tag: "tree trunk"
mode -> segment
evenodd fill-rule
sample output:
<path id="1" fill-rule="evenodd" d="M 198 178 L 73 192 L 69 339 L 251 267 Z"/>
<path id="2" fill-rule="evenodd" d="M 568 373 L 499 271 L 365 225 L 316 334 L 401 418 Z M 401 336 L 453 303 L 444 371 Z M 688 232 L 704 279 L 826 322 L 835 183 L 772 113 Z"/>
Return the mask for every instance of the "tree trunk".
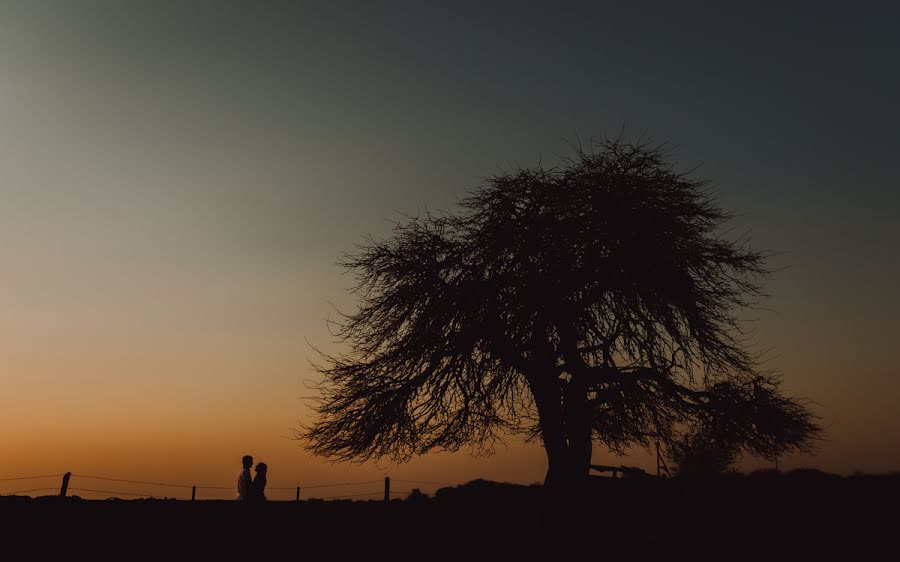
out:
<path id="1" fill-rule="evenodd" d="M 544 534 L 546 542 L 554 547 L 554 557 L 579 555 L 584 552 L 586 538 L 592 535 L 587 525 L 591 496 L 586 492 L 591 455 L 591 426 L 586 393 L 552 378 L 536 383 L 532 381 L 531 387 L 538 410 L 541 433 L 548 460 L 548 466 L 539 518 L 539 532 Z"/>
<path id="2" fill-rule="evenodd" d="M 591 435 L 590 414 L 586 398 L 586 392 L 568 383 L 564 391 L 556 380 L 532 385 L 540 421 L 541 434 L 548 460 L 548 468 L 544 484 L 546 488 L 579 490 L 586 482 L 589 474 L 591 455 Z"/>
<path id="3" fill-rule="evenodd" d="M 592 417 L 587 397 L 587 388 L 578 377 L 574 377 L 568 384 L 564 392 L 564 406 L 566 433 L 568 442 L 572 484 L 578 487 L 586 485 L 589 477 L 590 466 L 592 451 Z"/>
<path id="4" fill-rule="evenodd" d="M 548 487 L 556 487 L 563 483 L 567 480 L 567 469 L 569 456 L 561 398 L 558 387 L 553 383 L 545 384 L 539 385 L 533 385 L 532 389 L 538 410 L 542 440 L 548 460 L 548 467 L 544 484 Z"/>

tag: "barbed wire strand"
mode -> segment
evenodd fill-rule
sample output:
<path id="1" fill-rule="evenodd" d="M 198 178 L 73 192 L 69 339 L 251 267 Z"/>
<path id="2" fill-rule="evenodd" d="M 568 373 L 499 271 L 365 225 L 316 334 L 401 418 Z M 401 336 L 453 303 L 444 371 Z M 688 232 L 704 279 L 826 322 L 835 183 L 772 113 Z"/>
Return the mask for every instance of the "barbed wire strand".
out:
<path id="1" fill-rule="evenodd" d="M 133 493 L 117 491 L 101 490 L 94 489 L 74 488 L 68 488 L 72 491 L 85 492 L 101 493 L 112 494 L 117 494 L 131 496 L 146 497 L 154 499 L 162 499 L 162 497 L 154 496 L 150 494 L 138 493 Z"/>
<path id="2" fill-rule="evenodd" d="M 191 488 L 193 485 L 174 484 L 131 480 L 114 478 L 99 476 L 95 476 L 76 474 L 73 473 L 72 476 L 80 478 L 101 480 L 108 481 L 129 483 L 151 485 L 182 488 Z"/>
<path id="3" fill-rule="evenodd" d="M 58 477 L 62 477 L 64 474 L 54 474 L 52 475 L 30 476 L 21 477 L 1 478 L 0 477 L 0 481 L 10 481 L 25 480 L 38 479 Z"/>
<path id="4" fill-rule="evenodd" d="M 21 490 L 10 492 L 3 492 L 0 496 L 6 496 L 26 493 L 31 492 L 41 491 L 54 490 L 58 490 L 58 487 L 50 487 L 46 488 L 39 488 L 35 489 Z"/>
<path id="5" fill-rule="evenodd" d="M 323 500 L 336 499 L 340 499 L 358 497 L 370 496 L 383 494 L 383 491 L 378 491 L 380 492 L 365 493 L 348 495 L 332 496 L 321 498 L 309 498 L 312 499 L 319 499 Z"/>
<path id="6" fill-rule="evenodd" d="M 381 480 L 372 480 L 374 481 L 351 482 L 341 483 L 323 484 L 319 484 L 306 486 L 300 485 L 301 490 L 306 489 L 313 489 L 329 487 L 345 486 L 354 485 L 374 484 L 382 482 Z"/>

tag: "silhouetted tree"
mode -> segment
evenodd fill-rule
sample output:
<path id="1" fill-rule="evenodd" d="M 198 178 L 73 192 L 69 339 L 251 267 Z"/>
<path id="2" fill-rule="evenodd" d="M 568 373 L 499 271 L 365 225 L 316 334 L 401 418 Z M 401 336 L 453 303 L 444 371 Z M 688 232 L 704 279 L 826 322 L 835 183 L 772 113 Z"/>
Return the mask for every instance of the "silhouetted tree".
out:
<path id="1" fill-rule="evenodd" d="M 428 503 L 431 499 L 418 488 L 413 488 L 408 495 L 405 501 L 416 504 L 421 504 Z"/>
<path id="2" fill-rule="evenodd" d="M 518 431 L 542 440 L 549 460 L 545 484 L 575 483 L 588 476 L 593 441 L 620 453 L 630 445 L 648 446 L 656 439 L 672 439 L 683 426 L 710 425 L 742 451 L 769 456 L 808 447 L 820 430 L 802 401 L 780 395 L 778 377 L 759 371 L 743 340 L 737 312 L 758 302 L 767 273 L 763 253 L 725 237 L 722 229 L 731 216 L 717 206 L 705 183 L 671 167 L 659 147 L 616 139 L 593 143 L 588 151 L 578 148 L 562 167 L 517 169 L 492 178 L 462 201 L 459 214 L 426 214 L 399 223 L 386 241 L 369 238 L 342 263 L 357 275 L 358 310 L 338 321 L 336 333 L 351 348 L 345 355 L 323 355 L 318 420 L 297 433 L 315 453 L 346 461 L 385 457 L 400 461 L 435 449 L 454 450 L 467 445 L 475 454 L 490 452 L 499 438 Z"/>

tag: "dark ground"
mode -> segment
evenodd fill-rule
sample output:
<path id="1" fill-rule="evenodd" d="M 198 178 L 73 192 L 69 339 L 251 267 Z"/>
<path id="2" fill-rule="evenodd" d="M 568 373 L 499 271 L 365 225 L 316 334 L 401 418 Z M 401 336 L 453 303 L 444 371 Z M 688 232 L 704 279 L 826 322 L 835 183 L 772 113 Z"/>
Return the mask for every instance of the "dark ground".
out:
<path id="1" fill-rule="evenodd" d="M 0 497 L 0 538 L 4 554 L 19 554 L 15 559 L 47 559 L 62 554 L 71 559 L 133 559 L 151 556 L 157 559 L 259 559 L 271 558 L 347 560 L 502 560 L 578 558 L 584 560 L 684 560 L 701 559 L 730 560 L 845 560 L 896 559 L 900 554 L 900 475 L 834 476 L 814 471 L 797 471 L 785 474 L 769 473 L 722 477 L 713 480 L 594 478 L 588 491 L 566 499 L 552 499 L 543 488 L 476 481 L 460 487 L 441 489 L 434 498 L 391 502 L 309 501 L 247 505 L 232 501 L 115 500 L 92 501 L 69 498 Z"/>

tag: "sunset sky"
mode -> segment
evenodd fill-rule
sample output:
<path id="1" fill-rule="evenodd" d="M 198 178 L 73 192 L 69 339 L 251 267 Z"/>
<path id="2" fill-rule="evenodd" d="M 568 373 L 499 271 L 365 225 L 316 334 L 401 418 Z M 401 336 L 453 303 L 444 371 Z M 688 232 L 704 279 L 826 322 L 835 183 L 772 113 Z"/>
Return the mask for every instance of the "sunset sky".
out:
<path id="1" fill-rule="evenodd" d="M 351 278 L 333 263 L 367 234 L 386 235 L 399 215 L 426 208 L 452 211 L 458 197 L 509 165 L 553 164 L 573 140 L 627 132 L 673 143 L 673 161 L 715 181 L 722 206 L 740 212 L 735 232 L 751 229 L 755 246 L 778 251 L 766 310 L 754 314 L 756 349 L 768 350 L 766 367 L 782 372 L 787 392 L 811 398 L 828 431 L 817 455 L 782 459 L 782 467 L 814 467 L 838 473 L 900 471 L 900 387 L 896 325 L 900 314 L 900 241 L 896 215 L 900 207 L 900 91 L 898 15 L 877 3 L 830 8 L 821 3 L 721 8 L 718 3 L 630 7 L 632 3 L 368 2 L 86 1 L 2 1 L 0 7 L 0 477 L 64 472 L 225 486 L 233 484 L 245 452 L 267 462 L 271 487 L 393 478 L 456 483 L 479 477 L 527 483 L 542 480 L 546 461 L 541 447 L 512 441 L 489 459 L 440 452 L 404 465 L 337 465 L 311 457 L 291 439 L 293 428 L 310 417 L 311 345 L 337 351 L 325 324 L 333 306 L 352 310 Z M 646 453 L 618 459 L 598 447 L 594 462 L 656 468 Z M 770 465 L 748 459 L 746 468 Z M 16 488 L 0 481 L 0 493 Z"/>

